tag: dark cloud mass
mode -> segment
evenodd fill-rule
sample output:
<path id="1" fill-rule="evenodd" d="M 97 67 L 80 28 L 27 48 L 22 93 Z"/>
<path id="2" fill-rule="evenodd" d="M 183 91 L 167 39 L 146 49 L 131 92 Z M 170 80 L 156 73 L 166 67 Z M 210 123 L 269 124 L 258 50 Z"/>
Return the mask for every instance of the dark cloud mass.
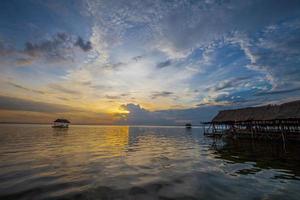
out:
<path id="1" fill-rule="evenodd" d="M 189 51 L 190 47 L 205 45 L 209 44 L 213 40 L 221 39 L 225 35 L 233 31 L 248 32 L 248 33 L 257 31 L 266 26 L 299 14 L 299 1 L 295 0 L 286 1 L 284 0 L 277 0 L 275 4 L 274 1 L 270 0 L 258 1 L 260 0 L 249 1 L 234 0 L 230 1 L 220 1 L 218 4 L 214 1 L 210 1 L 206 4 L 201 1 L 197 1 L 192 4 L 183 1 L 176 4 L 183 5 L 177 11 L 169 14 L 163 22 L 164 28 L 162 29 L 165 39 L 170 40 L 173 47 L 178 50 Z"/>
<path id="2" fill-rule="evenodd" d="M 34 60 L 45 59 L 42 61 L 52 63 L 63 60 L 67 61 L 74 59 L 74 48 L 77 47 L 84 52 L 90 51 L 92 49 L 92 45 L 90 41 L 85 41 L 79 36 L 77 37 L 71 34 L 61 32 L 55 34 L 50 37 L 38 40 L 32 41 L 28 41 L 24 43 L 24 49 L 18 49 L 12 46 L 6 41 L 0 41 L 0 56 L 7 59 L 10 57 L 14 60 L 17 65 L 28 65 L 32 64 Z"/>
<path id="3" fill-rule="evenodd" d="M 0 96 L 0 109 L 5 110 L 27 111 L 36 112 L 44 112 L 49 113 L 64 112 L 73 111 L 77 109 L 75 109 L 68 106 L 56 104 L 47 103 L 39 102 L 17 98 L 5 96 Z"/>
<path id="4" fill-rule="evenodd" d="M 120 124 L 132 124 L 130 125 L 138 124 L 149 125 L 147 124 L 166 125 L 183 125 L 187 122 L 191 122 L 195 125 L 200 124 L 200 122 L 208 121 L 212 119 L 220 109 L 229 109 L 233 107 L 227 106 L 205 106 L 196 108 L 186 109 L 175 109 L 156 111 L 151 112 L 143 108 L 140 105 L 132 104 L 121 105 L 121 107 L 129 112 L 129 114 L 118 122 Z"/>
<path id="5" fill-rule="evenodd" d="M 167 91 L 163 91 L 161 92 L 154 92 L 151 96 L 152 99 L 154 99 L 162 97 L 169 97 L 174 95 L 174 93 L 172 92 Z"/>
<path id="6" fill-rule="evenodd" d="M 164 68 L 170 66 L 172 64 L 171 60 L 166 60 L 168 61 L 161 62 L 156 65 L 156 67 L 162 69 L 160 68 Z"/>
<path id="7" fill-rule="evenodd" d="M 250 79 L 250 77 L 238 77 L 236 78 L 235 78 L 219 82 L 216 86 L 212 88 L 208 88 L 208 90 L 219 91 L 231 88 L 233 88 L 245 83 L 245 81 L 246 81 Z"/>
<path id="8" fill-rule="evenodd" d="M 140 56 L 136 56 L 131 59 L 134 60 L 136 62 L 137 62 L 143 59 L 145 57 L 142 55 L 138 55 Z"/>
<path id="9" fill-rule="evenodd" d="M 26 42 L 24 51 L 25 53 L 30 55 L 31 56 L 36 56 L 43 53 L 50 57 L 61 57 L 65 56 L 61 54 L 65 53 L 63 51 L 68 49 L 72 49 L 73 46 L 78 46 L 82 50 L 86 52 L 92 49 L 92 45 L 90 41 L 86 41 L 86 42 L 80 37 L 77 38 L 77 40 L 74 40 L 74 36 L 71 35 L 66 33 L 57 33 L 57 34 L 46 40 L 34 43 L 32 42 Z"/>
<path id="10" fill-rule="evenodd" d="M 278 90 L 263 92 L 259 92 L 255 95 L 260 96 L 269 95 L 284 94 L 293 92 L 297 92 L 300 91 L 300 87 L 298 88 L 289 89 L 283 90 Z"/>
<path id="11" fill-rule="evenodd" d="M 165 125 L 191 123 L 198 124 L 202 121 L 209 121 L 220 109 L 254 106 L 300 98 L 300 0 L 148 0 L 120 0 L 46 1 L 18 0 L 0 2 L 0 84 L 0 109 L 40 112 L 67 112 L 74 109 L 69 107 L 55 104 L 39 102 L 16 98 L 28 93 L 28 98 L 41 101 L 48 97 L 47 102 L 59 100 L 80 107 L 86 106 L 87 111 L 93 104 L 98 109 L 111 115 L 112 110 L 119 110 L 113 106 L 121 105 L 128 113 L 119 113 L 120 124 L 154 124 Z M 147 105 L 156 111 L 148 110 L 142 107 Z M 155 110 L 163 108 L 167 110 Z"/>
<path id="12" fill-rule="evenodd" d="M 105 98 L 108 99 L 113 99 L 111 100 L 115 99 L 119 99 L 122 97 L 118 95 L 106 95 Z"/>
<path id="13" fill-rule="evenodd" d="M 63 58 L 63 54 L 62 50 L 64 49 L 68 49 L 72 43 L 72 41 L 71 36 L 65 33 L 58 33 L 49 39 L 43 40 L 39 42 L 26 42 L 25 44 L 24 53 L 25 53 L 33 57 L 34 57 L 38 56 L 42 54 L 44 55 L 52 58 L 59 57 Z"/>
<path id="14" fill-rule="evenodd" d="M 84 51 L 88 51 L 92 49 L 92 45 L 90 41 L 83 42 L 85 41 L 80 37 L 79 36 L 75 44 L 75 46 L 81 47 L 80 48 Z"/>
<path id="15" fill-rule="evenodd" d="M 130 112 L 128 114 L 117 123 L 122 124 L 129 124 L 133 125 L 138 124 L 143 124 L 147 125 L 154 124 L 163 125 L 170 124 L 173 122 L 172 121 L 167 119 L 160 115 L 160 113 L 155 112 L 151 112 L 141 107 L 137 104 L 128 104 L 120 106 L 122 107 L 121 108 Z"/>
<path id="16" fill-rule="evenodd" d="M 122 99 L 122 98 L 130 96 L 130 94 L 124 93 L 123 94 L 117 95 L 105 95 L 105 98 L 108 99 L 114 100 L 117 99 Z"/>
<path id="17" fill-rule="evenodd" d="M 21 89 L 25 91 L 32 92 L 40 94 L 45 94 L 45 92 L 41 90 L 39 90 L 28 88 L 18 84 L 10 82 L 8 82 L 8 84 L 16 88 L 17 88 Z"/>

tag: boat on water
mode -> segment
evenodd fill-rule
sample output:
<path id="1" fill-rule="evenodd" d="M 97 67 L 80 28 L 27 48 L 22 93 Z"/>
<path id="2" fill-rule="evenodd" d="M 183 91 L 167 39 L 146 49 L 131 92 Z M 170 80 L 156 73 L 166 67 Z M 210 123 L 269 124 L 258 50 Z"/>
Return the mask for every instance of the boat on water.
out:
<path id="1" fill-rule="evenodd" d="M 66 119 L 56 119 L 53 123 L 52 128 L 68 128 L 70 123 L 70 121 Z"/>
<path id="2" fill-rule="evenodd" d="M 188 124 L 185 124 L 186 129 L 191 129 L 192 128 L 192 124 L 190 123 L 186 123 Z"/>

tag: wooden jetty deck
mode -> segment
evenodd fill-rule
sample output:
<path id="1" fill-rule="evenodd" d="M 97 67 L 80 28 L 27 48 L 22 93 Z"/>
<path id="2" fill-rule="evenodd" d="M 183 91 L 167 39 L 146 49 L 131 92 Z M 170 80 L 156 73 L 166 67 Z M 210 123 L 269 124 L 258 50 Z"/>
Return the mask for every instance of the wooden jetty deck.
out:
<path id="1" fill-rule="evenodd" d="M 272 105 L 239 109 L 233 110 L 228 110 L 220 111 L 216 117 L 210 122 L 203 123 L 204 131 L 204 135 L 212 137 L 226 137 L 248 139 L 278 140 L 284 140 L 300 141 L 300 101 L 296 101 L 278 105 Z"/>

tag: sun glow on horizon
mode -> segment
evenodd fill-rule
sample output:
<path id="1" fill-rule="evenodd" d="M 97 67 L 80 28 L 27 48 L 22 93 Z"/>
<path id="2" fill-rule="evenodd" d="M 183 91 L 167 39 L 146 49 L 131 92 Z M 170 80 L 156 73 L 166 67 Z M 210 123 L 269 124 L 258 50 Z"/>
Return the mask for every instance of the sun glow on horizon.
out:
<path id="1" fill-rule="evenodd" d="M 25 0 L 0 2 L 0 115 L 0 122 L 14 121 L 27 122 L 48 122 L 59 116 L 65 116 L 78 123 L 98 123 L 117 124 L 121 123 L 142 124 L 180 124 L 184 121 L 192 122 L 207 121 L 220 110 L 296 100 L 300 98 L 299 62 L 300 4 L 296 0 L 273 2 L 266 0 L 264 4 L 257 0 L 246 3 L 242 1 L 223 1 L 217 3 L 213 1 L 138 1 L 134 0 L 130 3 L 120 0 L 100 3 L 96 0 L 60 1 L 56 2 L 48 1 L 38 2 Z"/>

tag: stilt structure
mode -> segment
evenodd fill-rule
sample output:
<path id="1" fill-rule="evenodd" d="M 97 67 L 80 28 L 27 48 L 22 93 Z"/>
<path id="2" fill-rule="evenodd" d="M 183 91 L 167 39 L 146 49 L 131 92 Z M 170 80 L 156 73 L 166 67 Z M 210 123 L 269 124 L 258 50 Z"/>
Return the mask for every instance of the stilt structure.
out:
<path id="1" fill-rule="evenodd" d="M 245 138 L 250 139 L 259 139 L 282 140 L 285 144 L 285 141 L 290 140 L 296 140 L 300 141 L 300 101 L 296 101 L 278 105 L 272 105 L 257 107 L 252 107 L 240 109 L 232 110 L 228 110 L 220 111 L 216 117 L 210 122 L 203 123 L 204 127 L 204 134 L 208 136 L 219 137 Z"/>

